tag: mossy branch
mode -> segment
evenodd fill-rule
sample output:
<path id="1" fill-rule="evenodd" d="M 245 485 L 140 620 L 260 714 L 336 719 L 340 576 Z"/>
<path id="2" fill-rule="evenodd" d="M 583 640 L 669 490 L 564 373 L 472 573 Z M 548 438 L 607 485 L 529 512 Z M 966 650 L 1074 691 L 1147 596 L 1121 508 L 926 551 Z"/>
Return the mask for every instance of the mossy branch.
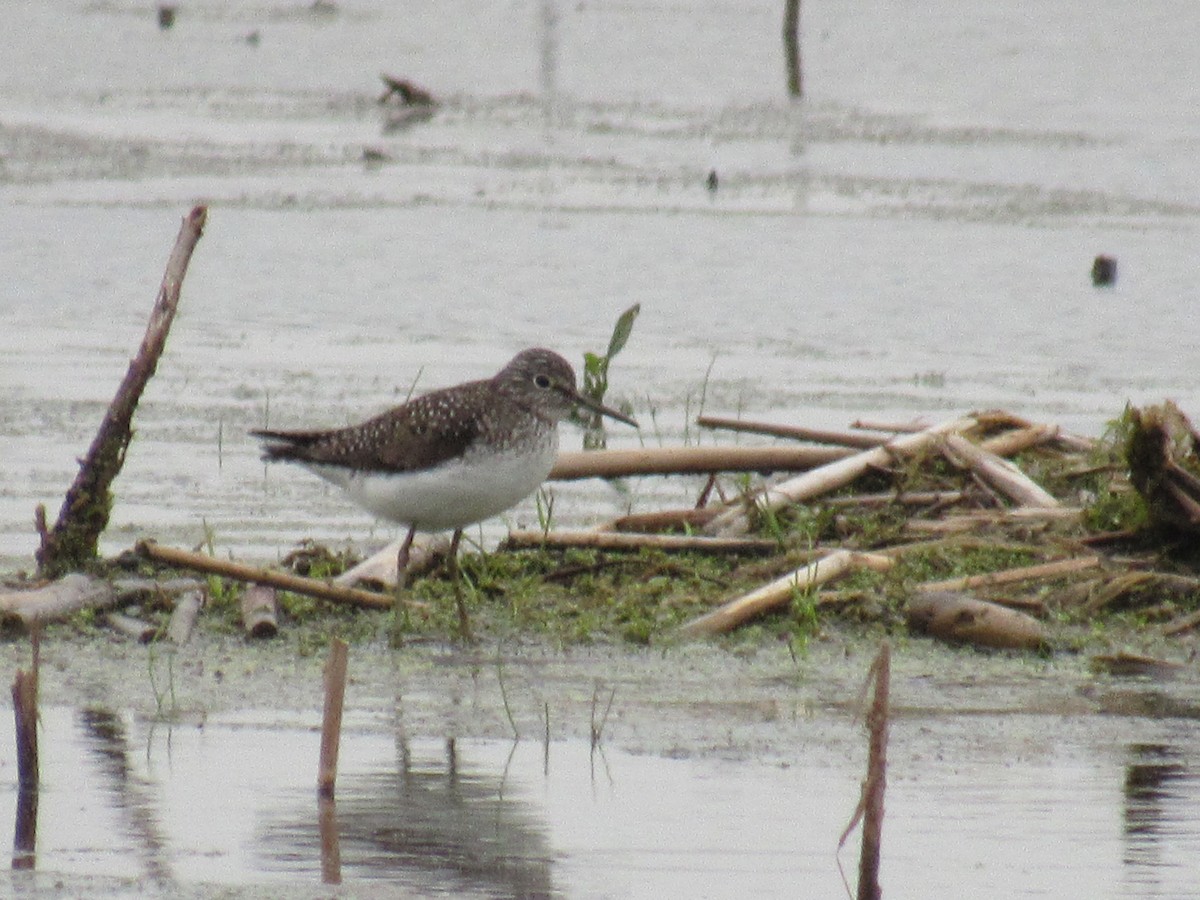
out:
<path id="1" fill-rule="evenodd" d="M 96 558 L 100 536 L 108 524 L 112 502 L 111 485 L 121 470 L 132 435 L 132 418 L 145 387 L 155 371 L 179 302 L 182 282 L 193 251 L 202 233 L 207 214 L 206 206 L 195 206 L 184 219 L 165 272 L 143 341 L 109 407 L 74 481 L 66 495 L 54 527 L 46 530 L 44 512 L 37 514 L 41 541 L 37 556 L 39 570 L 45 577 L 54 577 L 80 569 Z"/>

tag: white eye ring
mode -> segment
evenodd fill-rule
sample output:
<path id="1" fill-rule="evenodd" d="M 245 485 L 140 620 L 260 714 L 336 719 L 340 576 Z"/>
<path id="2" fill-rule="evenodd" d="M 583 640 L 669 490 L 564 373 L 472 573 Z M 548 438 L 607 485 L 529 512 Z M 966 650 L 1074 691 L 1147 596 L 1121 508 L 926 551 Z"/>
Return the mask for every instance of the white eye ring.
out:
<path id="1" fill-rule="evenodd" d="M 543 389 L 549 388 L 551 385 L 551 379 L 546 374 L 538 374 L 534 376 L 533 381 L 536 386 Z"/>

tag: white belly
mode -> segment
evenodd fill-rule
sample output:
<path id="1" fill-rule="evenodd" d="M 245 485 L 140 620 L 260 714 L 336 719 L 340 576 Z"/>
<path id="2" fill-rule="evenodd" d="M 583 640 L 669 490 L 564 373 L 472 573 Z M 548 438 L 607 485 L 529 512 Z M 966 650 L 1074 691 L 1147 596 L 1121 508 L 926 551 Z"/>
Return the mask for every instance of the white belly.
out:
<path id="1" fill-rule="evenodd" d="M 554 439 L 546 442 L 535 454 L 477 455 L 442 465 L 434 469 L 396 474 L 356 471 L 316 464 L 306 464 L 312 472 L 342 488 L 354 502 L 384 519 L 413 526 L 422 531 L 456 529 L 500 514 L 533 493 L 549 473 L 557 457 L 557 437 L 554 433 Z"/>

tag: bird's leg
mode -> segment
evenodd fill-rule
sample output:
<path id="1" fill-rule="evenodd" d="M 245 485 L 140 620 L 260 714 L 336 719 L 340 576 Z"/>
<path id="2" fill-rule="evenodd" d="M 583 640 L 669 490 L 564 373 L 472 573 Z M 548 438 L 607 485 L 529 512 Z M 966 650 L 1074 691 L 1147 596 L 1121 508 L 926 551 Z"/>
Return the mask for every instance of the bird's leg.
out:
<path id="1" fill-rule="evenodd" d="M 409 562 L 411 545 L 415 535 L 416 528 L 413 525 L 408 531 L 400 547 L 397 558 L 397 589 L 402 590 L 407 585 L 407 569 Z"/>
<path id="2" fill-rule="evenodd" d="M 457 559 L 458 550 L 462 535 L 462 529 L 455 529 L 452 536 L 447 558 L 447 568 L 448 574 L 452 581 L 459 620 L 460 634 L 464 641 L 469 643 L 473 642 L 468 614 L 463 593 L 462 577 L 458 566 Z"/>

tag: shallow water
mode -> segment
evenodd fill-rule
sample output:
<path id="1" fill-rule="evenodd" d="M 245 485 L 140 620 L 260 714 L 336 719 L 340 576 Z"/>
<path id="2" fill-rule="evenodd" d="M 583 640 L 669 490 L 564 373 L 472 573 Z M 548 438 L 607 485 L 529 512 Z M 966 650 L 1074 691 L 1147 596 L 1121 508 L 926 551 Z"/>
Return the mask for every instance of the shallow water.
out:
<path id="1" fill-rule="evenodd" d="M 783 761 L 725 760 L 718 757 L 640 755 L 579 740 L 521 741 L 408 736 L 403 722 L 350 715 L 343 739 L 336 805 L 323 833 L 337 835 L 336 851 L 322 837 L 314 774 L 319 738 L 316 719 L 242 712 L 211 717 L 202 724 L 157 724 L 100 708 L 43 710 L 43 788 L 39 800 L 36 870 L 97 891 L 118 886 L 155 895 L 205 885 L 309 889 L 337 878 L 352 897 L 385 885 L 389 896 L 550 897 L 760 896 L 841 896 L 837 842 L 857 799 L 862 757 L 795 753 Z M 1200 769 L 1192 724 L 1146 721 L 1143 740 L 1080 744 L 1069 719 L 1043 723 L 1066 732 L 1063 740 L 1005 738 L 1003 732 L 1032 733 L 1012 720 L 982 717 L 973 727 L 989 740 L 941 756 L 953 727 L 939 717 L 897 721 L 887 800 L 882 881 L 889 897 L 1009 896 L 1182 897 L 1192 894 L 1200 832 L 1193 810 L 1200 797 Z M 0 794 L 0 822 L 13 821 L 15 796 Z M 856 866 L 856 836 L 841 856 L 851 878 Z M 11 722 L 0 725 L 0 746 L 12 746 Z M 824 714 L 809 722 L 813 732 L 827 726 Z M 18 888 L 27 874 L 13 872 L 10 885 Z"/>

